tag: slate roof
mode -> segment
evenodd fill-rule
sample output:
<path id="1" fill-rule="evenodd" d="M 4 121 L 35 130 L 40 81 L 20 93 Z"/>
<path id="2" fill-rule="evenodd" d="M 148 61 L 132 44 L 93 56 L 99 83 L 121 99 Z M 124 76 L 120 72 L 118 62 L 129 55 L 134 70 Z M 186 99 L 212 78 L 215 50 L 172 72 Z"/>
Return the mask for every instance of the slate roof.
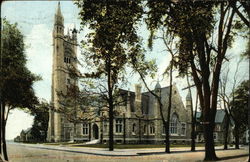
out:
<path id="1" fill-rule="evenodd" d="M 224 119 L 225 115 L 225 111 L 222 109 L 218 109 L 216 113 L 215 119 L 215 123 L 222 123 Z M 197 112 L 196 115 L 196 119 L 200 119 L 201 115 L 201 112 Z"/>
<path id="2" fill-rule="evenodd" d="M 153 113 L 154 101 L 155 99 L 153 95 L 149 92 L 143 92 L 142 94 L 141 92 L 142 98 L 142 105 L 141 109 L 144 115 L 145 114 L 151 114 Z M 129 101 L 131 105 L 131 112 L 134 112 L 135 110 L 135 92 L 129 91 L 130 90 L 119 89 L 119 92 L 124 101 L 126 101 L 126 104 L 127 104 L 128 91 L 130 95 L 130 98 L 129 96 L 130 101 Z M 166 87 L 160 88 L 161 96 L 168 96 L 169 94 L 170 87 L 168 86 Z M 163 98 L 162 99 L 163 101 Z"/>

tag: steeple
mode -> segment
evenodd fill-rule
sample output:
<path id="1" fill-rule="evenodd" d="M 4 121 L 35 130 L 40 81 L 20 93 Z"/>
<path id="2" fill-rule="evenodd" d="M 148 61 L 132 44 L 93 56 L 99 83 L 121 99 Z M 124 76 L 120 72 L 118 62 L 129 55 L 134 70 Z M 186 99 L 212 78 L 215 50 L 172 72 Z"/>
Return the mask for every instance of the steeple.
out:
<path id="1" fill-rule="evenodd" d="M 59 16 L 63 17 L 62 16 L 60 4 L 60 1 L 59 0 L 58 5 L 56 15 Z"/>
<path id="2" fill-rule="evenodd" d="M 64 22 L 64 20 L 63 16 L 61 12 L 60 2 L 58 2 L 58 4 L 55 16 L 55 25 L 63 26 Z"/>
<path id="3" fill-rule="evenodd" d="M 155 89 L 161 89 L 161 86 L 158 79 L 157 82 L 155 86 Z"/>

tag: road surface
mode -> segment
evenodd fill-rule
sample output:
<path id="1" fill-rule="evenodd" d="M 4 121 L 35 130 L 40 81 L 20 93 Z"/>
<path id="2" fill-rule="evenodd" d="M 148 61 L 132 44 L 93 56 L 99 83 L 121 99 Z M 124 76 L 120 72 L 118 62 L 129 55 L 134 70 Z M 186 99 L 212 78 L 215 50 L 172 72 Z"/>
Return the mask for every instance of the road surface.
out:
<path id="1" fill-rule="evenodd" d="M 191 148 L 175 148 L 171 149 L 172 153 L 170 154 L 165 154 L 163 148 L 139 149 L 117 149 L 113 152 L 108 151 L 107 149 L 95 148 L 84 148 L 70 147 L 56 146 L 52 146 L 37 144 L 26 144 L 12 143 L 8 143 L 8 150 L 9 158 L 11 162 L 86 162 L 84 161 L 96 162 L 100 161 L 103 162 L 110 161 L 127 162 L 129 161 L 144 162 L 148 161 L 153 162 L 158 162 L 165 161 L 163 162 L 188 161 L 188 162 L 195 161 L 202 161 L 204 157 L 204 148 L 199 147 L 196 152 L 190 152 L 189 149 Z M 231 149 L 225 151 L 217 146 L 216 154 L 220 159 L 221 157 L 221 161 L 236 162 L 246 162 L 249 157 L 249 152 L 248 147 L 243 147 L 239 150 Z"/>

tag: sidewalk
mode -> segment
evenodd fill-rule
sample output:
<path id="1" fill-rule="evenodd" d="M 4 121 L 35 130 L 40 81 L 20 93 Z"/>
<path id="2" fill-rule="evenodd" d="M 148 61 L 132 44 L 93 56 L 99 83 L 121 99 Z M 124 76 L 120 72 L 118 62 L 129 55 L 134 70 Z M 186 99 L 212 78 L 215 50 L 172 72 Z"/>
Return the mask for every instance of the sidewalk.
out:
<path id="1" fill-rule="evenodd" d="M 75 153 L 82 153 L 90 155 L 109 156 L 123 157 L 124 156 L 137 156 L 154 155 L 167 154 L 163 151 L 165 151 L 165 148 L 154 148 L 134 149 L 114 149 L 114 151 L 109 151 L 108 148 L 101 148 L 81 147 L 75 147 L 62 145 L 60 146 L 55 146 L 40 144 L 31 145 L 29 144 L 20 144 L 28 147 L 32 147 L 42 149 L 60 151 L 65 151 Z M 186 153 L 191 152 L 190 149 L 190 147 L 177 147 L 175 148 L 171 148 L 170 150 L 172 154 L 179 153 Z M 205 152 L 204 147 L 196 147 L 196 151 L 194 152 Z M 214 148 L 217 150 L 215 151 L 227 151 L 223 149 L 223 146 L 218 146 Z M 229 147 L 228 151 L 229 150 L 234 150 L 234 147 Z M 243 150 L 248 149 L 243 147 L 240 149 Z"/>

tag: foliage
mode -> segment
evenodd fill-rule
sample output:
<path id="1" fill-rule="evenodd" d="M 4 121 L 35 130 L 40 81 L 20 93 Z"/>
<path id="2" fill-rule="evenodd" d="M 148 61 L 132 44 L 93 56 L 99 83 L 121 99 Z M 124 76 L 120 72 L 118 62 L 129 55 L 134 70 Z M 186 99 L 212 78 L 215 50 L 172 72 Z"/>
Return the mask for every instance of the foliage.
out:
<path id="1" fill-rule="evenodd" d="M 17 24 L 10 24 L 5 18 L 3 21 L 3 28 L 1 37 L 2 41 L 2 60 L 1 77 L 1 81 L 0 86 L 2 96 L 1 100 L 6 102 L 4 103 L 14 108 L 17 107 L 25 107 L 32 108 L 37 102 L 38 104 L 34 91 L 32 87 L 33 83 L 41 79 L 40 77 L 32 73 L 27 69 L 26 64 L 27 61 L 25 53 L 24 40 L 23 42 L 24 37 L 17 27 Z"/>
<path id="2" fill-rule="evenodd" d="M 235 89 L 234 96 L 234 100 L 232 100 L 230 104 L 231 106 L 231 110 L 233 117 L 234 121 L 235 119 L 235 124 L 238 124 L 240 132 L 238 133 L 243 133 L 246 128 L 248 125 L 248 114 L 249 96 L 249 88 L 250 83 L 249 80 L 245 80 Z"/>
<path id="3" fill-rule="evenodd" d="M 34 121 L 31 130 L 32 139 L 37 142 L 41 142 L 46 141 L 47 132 L 49 119 L 49 109 L 50 105 L 45 101 L 41 101 L 38 105 L 34 106 L 36 107 L 29 112 L 34 116 Z"/>
<path id="4" fill-rule="evenodd" d="M 24 37 L 18 28 L 17 24 L 11 24 L 5 19 L 3 19 L 3 27 L 1 31 L 1 59 L 0 92 L 1 116 L 0 120 L 1 126 L 1 135 L 0 133 L 1 139 L 1 152 L 3 149 L 4 159 L 8 161 L 7 150 L 6 146 L 5 133 L 6 123 L 8 116 L 10 110 L 18 107 L 21 108 L 27 108 L 32 109 L 38 102 L 33 89 L 33 83 L 42 78 L 30 72 L 26 66 L 27 58 L 26 60 L 24 41 Z"/>

